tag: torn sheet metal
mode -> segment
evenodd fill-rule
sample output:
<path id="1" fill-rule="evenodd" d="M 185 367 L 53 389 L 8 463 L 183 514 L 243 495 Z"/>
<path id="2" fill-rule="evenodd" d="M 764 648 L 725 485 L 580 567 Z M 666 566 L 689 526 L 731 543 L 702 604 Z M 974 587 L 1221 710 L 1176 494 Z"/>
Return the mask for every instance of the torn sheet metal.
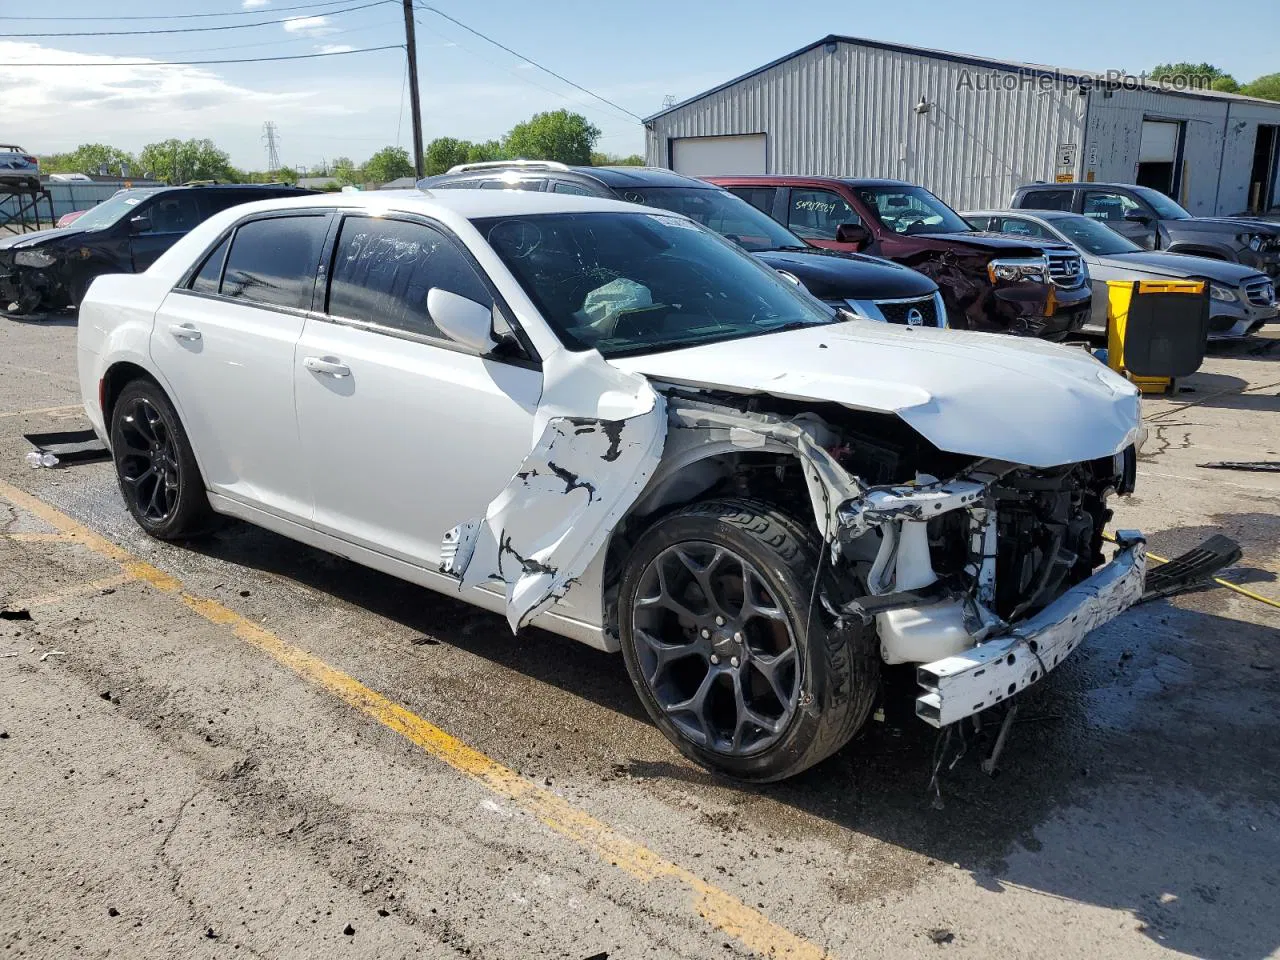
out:
<path id="1" fill-rule="evenodd" d="M 771 439 L 793 448 L 804 466 L 803 472 L 818 528 L 827 542 L 833 541 L 840 524 L 839 508 L 848 500 L 861 495 L 864 489 L 856 479 L 841 467 L 819 441 L 819 432 L 825 428 L 820 419 L 799 417 L 789 420 L 686 399 L 673 399 L 670 403 L 670 418 L 673 426 L 686 429 L 724 430 L 735 445 L 744 449 L 760 448 Z"/>
<path id="2" fill-rule="evenodd" d="M 441 571 L 459 580 L 460 590 L 497 579 L 506 584 L 507 620 L 514 632 L 560 598 L 603 546 L 612 529 L 640 495 L 661 458 L 666 432 L 666 404 L 643 377 L 621 373 L 594 352 L 560 354 L 544 363 L 544 391 L 535 420 L 538 439 L 518 471 L 488 507 L 485 516 L 462 522 L 443 537 Z"/>

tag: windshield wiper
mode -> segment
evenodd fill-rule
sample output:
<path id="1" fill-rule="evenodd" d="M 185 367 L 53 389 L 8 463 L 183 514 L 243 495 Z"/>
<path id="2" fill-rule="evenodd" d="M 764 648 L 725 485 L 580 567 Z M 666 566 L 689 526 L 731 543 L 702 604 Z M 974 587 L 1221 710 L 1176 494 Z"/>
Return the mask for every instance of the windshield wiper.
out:
<path id="1" fill-rule="evenodd" d="M 767 248 L 757 252 L 809 252 L 815 248 L 805 245 L 785 245 Z"/>

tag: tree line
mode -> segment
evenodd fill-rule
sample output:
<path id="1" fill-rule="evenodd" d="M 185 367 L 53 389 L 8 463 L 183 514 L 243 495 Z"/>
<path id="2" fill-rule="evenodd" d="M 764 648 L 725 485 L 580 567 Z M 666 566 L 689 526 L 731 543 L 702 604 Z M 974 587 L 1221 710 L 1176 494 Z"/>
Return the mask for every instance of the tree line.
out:
<path id="1" fill-rule="evenodd" d="M 275 171 L 241 169 L 231 164 L 229 155 L 209 139 L 170 139 L 145 145 L 137 154 L 106 144 L 83 144 L 71 152 L 40 156 L 42 172 L 98 174 L 103 168 L 110 174 L 183 183 L 195 180 L 216 180 L 220 182 L 296 182 L 300 176 L 332 176 L 340 185 L 388 182 L 415 174 L 411 153 L 399 146 L 386 146 L 359 163 L 345 155 L 311 168 L 283 167 Z M 443 173 L 456 164 L 518 158 L 552 160 L 575 165 L 642 165 L 644 159 L 638 155 L 616 156 L 595 151 L 601 132 L 582 115 L 563 110 L 540 113 L 512 127 L 502 139 L 476 142 L 448 137 L 435 138 L 424 149 L 423 164 L 426 175 Z"/>
<path id="2" fill-rule="evenodd" d="M 1207 63 L 1193 64 L 1185 62 L 1160 64 L 1152 69 L 1150 76 L 1157 80 L 1178 77 L 1196 78 L 1197 86 L 1219 92 L 1234 93 L 1264 99 L 1280 101 L 1280 72 L 1261 76 L 1250 82 L 1241 84 L 1234 77 L 1217 66 Z"/>

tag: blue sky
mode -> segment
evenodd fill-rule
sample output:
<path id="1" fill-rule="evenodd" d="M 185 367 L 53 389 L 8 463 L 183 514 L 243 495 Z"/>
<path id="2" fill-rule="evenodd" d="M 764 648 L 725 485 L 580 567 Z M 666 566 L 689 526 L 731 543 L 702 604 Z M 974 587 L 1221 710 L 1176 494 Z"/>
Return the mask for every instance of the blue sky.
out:
<path id="1" fill-rule="evenodd" d="M 307 0 L 112 0 L 0 3 L 0 34 L 208 26 L 307 16 L 305 20 L 250 29 L 168 35 L 25 38 L 0 35 L 0 138 L 42 153 L 72 149 L 81 142 L 108 142 L 132 150 L 167 136 L 209 136 L 244 167 L 264 167 L 263 121 L 277 121 L 282 161 L 304 166 L 345 154 L 359 161 L 385 144 L 411 145 L 403 54 L 398 50 L 304 61 L 177 68 L 109 66 L 110 59 L 204 59 L 281 55 L 403 42 L 403 18 L 399 1 L 314 20 L 312 11 L 275 12 Z M 1280 69 L 1275 46 L 1246 39 L 1276 35 L 1276 0 L 1218 0 L 1210 30 L 1203 0 L 1124 0 L 1116 3 L 1048 4 L 1019 0 L 872 2 L 861 0 L 733 0 L 647 0 L 642 4 L 588 3 L 577 0 L 433 0 L 447 13 L 642 116 L 655 112 L 668 94 L 680 100 L 826 35 L 838 33 L 981 55 L 1096 70 L 1119 69 L 1137 72 L 1162 61 L 1213 61 L 1243 81 Z M 567 107 L 586 114 L 603 132 L 598 148 L 618 155 L 643 151 L 643 135 L 637 121 L 568 87 L 427 11 L 420 9 L 418 39 L 425 137 L 499 138 L 510 126 L 537 111 Z M 253 10 L 253 15 L 199 20 L 89 22 L 9 19 L 21 12 L 58 16 L 100 15 L 107 6 L 116 17 Z M 96 66 L 44 68 L 21 63 L 95 61 Z"/>

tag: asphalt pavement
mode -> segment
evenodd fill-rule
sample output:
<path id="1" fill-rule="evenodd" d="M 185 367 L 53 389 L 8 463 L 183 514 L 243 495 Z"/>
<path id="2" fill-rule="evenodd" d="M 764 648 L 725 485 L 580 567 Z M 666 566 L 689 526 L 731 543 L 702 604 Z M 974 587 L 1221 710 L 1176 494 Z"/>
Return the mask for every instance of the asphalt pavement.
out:
<path id="1" fill-rule="evenodd" d="M 988 958 L 1280 957 L 1280 710 L 1280 610 L 1218 587 L 1139 606 L 1091 636 L 1072 659 L 1026 696 L 996 777 L 983 775 L 977 741 L 928 788 L 938 741 L 933 729 L 891 712 L 828 762 L 785 784 L 746 788 L 693 767 L 647 722 L 619 659 L 535 630 L 513 638 L 503 619 L 240 523 L 196 544 L 166 545 L 145 538 L 125 512 L 109 463 L 31 470 L 23 433 L 83 428 L 75 377 L 73 315 L 23 322 L 0 318 L 0 608 L 31 617 L 0 620 L 0 943 L 6 957 L 256 957 L 889 958 L 961 955 Z M 1218 531 L 1239 540 L 1245 556 L 1225 577 L 1280 601 L 1280 474 L 1208 471 L 1206 460 L 1280 460 L 1280 326 L 1263 337 L 1214 350 L 1177 395 L 1143 401 L 1151 436 L 1140 462 L 1138 493 L 1116 504 L 1115 526 L 1144 529 L 1155 553 L 1171 558 Z M 395 451 L 368 451 L 371 470 Z"/>

